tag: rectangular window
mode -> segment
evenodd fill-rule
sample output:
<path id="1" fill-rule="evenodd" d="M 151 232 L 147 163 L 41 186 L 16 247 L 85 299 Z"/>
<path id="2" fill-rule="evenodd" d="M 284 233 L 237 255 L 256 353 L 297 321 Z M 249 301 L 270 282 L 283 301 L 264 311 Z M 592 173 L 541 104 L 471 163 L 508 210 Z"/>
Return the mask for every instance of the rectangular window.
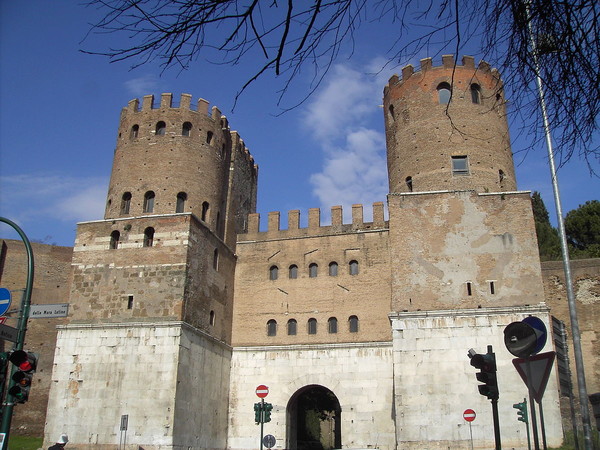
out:
<path id="1" fill-rule="evenodd" d="M 469 173 L 468 160 L 468 156 L 452 156 L 452 171 L 453 175 L 468 175 Z"/>
<path id="2" fill-rule="evenodd" d="M 495 285 L 494 281 L 490 281 L 489 283 L 490 287 L 490 294 L 493 295 L 495 294 Z"/>
<path id="3" fill-rule="evenodd" d="M 134 297 L 133 295 L 129 295 L 128 297 L 127 304 L 127 309 L 133 309 L 133 308 L 134 300 L 133 302 Z"/>
<path id="4" fill-rule="evenodd" d="M 467 295 L 470 296 L 472 295 L 472 286 L 471 282 L 467 282 L 466 284 L 467 290 Z"/>

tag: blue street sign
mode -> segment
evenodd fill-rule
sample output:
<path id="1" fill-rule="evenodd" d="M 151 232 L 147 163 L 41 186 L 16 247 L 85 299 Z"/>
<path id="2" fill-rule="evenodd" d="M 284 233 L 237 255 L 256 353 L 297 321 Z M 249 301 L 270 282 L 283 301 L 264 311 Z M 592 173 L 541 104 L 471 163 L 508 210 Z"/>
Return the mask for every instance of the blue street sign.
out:
<path id="1" fill-rule="evenodd" d="M 0 288 L 0 316 L 4 315 L 8 310 L 11 304 L 11 293 L 8 289 L 4 288 Z"/>
<path id="2" fill-rule="evenodd" d="M 543 321 L 537 317 L 533 316 L 529 316 L 521 321 L 531 326 L 535 331 L 537 338 L 537 344 L 531 355 L 534 355 L 540 352 L 544 347 L 546 343 L 547 337 L 547 329 Z"/>

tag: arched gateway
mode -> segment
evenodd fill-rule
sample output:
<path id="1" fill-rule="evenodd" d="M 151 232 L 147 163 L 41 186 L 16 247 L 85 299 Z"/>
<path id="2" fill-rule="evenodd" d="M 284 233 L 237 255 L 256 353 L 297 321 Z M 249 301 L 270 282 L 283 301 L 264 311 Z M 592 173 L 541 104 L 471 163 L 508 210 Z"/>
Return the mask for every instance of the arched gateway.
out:
<path id="1" fill-rule="evenodd" d="M 295 392 L 289 400 L 287 408 L 287 448 L 293 450 L 328 450 L 341 447 L 341 409 L 338 399 L 332 391 L 320 385 L 308 385 Z"/>

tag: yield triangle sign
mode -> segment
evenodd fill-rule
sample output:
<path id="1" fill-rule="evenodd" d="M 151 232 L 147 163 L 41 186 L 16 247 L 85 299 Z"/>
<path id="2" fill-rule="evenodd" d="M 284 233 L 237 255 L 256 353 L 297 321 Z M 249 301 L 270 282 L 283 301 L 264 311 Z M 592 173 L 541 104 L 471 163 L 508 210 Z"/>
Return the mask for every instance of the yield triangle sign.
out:
<path id="1" fill-rule="evenodd" d="M 528 388 L 530 388 L 535 400 L 540 403 L 542 399 L 551 371 L 555 357 L 556 352 L 552 351 L 533 356 L 529 358 L 516 358 L 512 360 L 514 366 Z M 528 360 L 530 366 L 528 370 Z M 528 375 L 530 370 L 530 378 Z"/>

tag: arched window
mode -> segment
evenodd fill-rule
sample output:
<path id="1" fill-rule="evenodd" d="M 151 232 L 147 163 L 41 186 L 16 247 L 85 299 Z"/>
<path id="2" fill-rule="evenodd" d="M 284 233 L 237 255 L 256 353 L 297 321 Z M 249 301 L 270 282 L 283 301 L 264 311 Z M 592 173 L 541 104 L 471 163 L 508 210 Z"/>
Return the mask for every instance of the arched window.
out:
<path id="1" fill-rule="evenodd" d="M 208 216 L 209 208 L 209 203 L 207 202 L 203 202 L 202 204 L 201 219 L 202 221 L 206 221 Z"/>
<path id="2" fill-rule="evenodd" d="M 406 177 L 405 181 L 409 192 L 413 192 L 413 185 L 412 178 L 413 177 L 410 176 Z"/>
<path id="3" fill-rule="evenodd" d="M 353 315 L 354 316 L 350 316 L 348 320 L 349 326 L 349 331 L 352 333 L 358 332 L 359 328 L 359 321 L 357 316 Z"/>
<path id="4" fill-rule="evenodd" d="M 185 209 L 185 203 L 187 199 L 187 195 L 185 192 L 181 192 L 177 194 L 176 205 L 176 213 L 183 213 Z"/>
<path id="5" fill-rule="evenodd" d="M 215 324 L 215 314 L 214 310 L 212 310 L 210 311 L 209 320 L 209 324 L 212 326 L 216 325 Z"/>
<path id="6" fill-rule="evenodd" d="M 395 105 L 391 104 L 388 109 L 389 109 L 389 113 L 392 120 L 395 120 L 395 117 L 394 106 Z"/>
<path id="7" fill-rule="evenodd" d="M 310 318 L 307 324 L 308 334 L 316 334 L 317 332 L 317 320 L 314 318 Z"/>
<path id="8" fill-rule="evenodd" d="M 270 319 L 267 323 L 267 336 L 276 336 L 277 332 L 277 323 L 274 319 Z"/>
<path id="9" fill-rule="evenodd" d="M 295 265 L 291 265 L 289 268 L 289 278 L 292 279 L 297 279 L 298 273 L 298 267 Z"/>
<path id="10" fill-rule="evenodd" d="M 136 124 L 132 126 L 130 133 L 130 139 L 134 139 L 138 138 L 139 132 L 139 125 Z"/>
<path id="11" fill-rule="evenodd" d="M 334 334 L 337 333 L 338 329 L 338 323 L 337 318 L 333 317 L 332 317 L 328 319 L 328 331 L 330 334 Z"/>
<path id="12" fill-rule="evenodd" d="M 471 91 L 471 95 L 472 103 L 477 104 L 481 104 L 481 90 L 479 85 L 474 83 L 470 86 Z"/>
<path id="13" fill-rule="evenodd" d="M 275 265 L 274 265 L 270 267 L 269 272 L 269 279 L 272 280 L 277 280 L 278 276 L 278 267 Z"/>
<path id="14" fill-rule="evenodd" d="M 208 131 L 206 140 L 207 144 L 212 145 L 213 139 L 213 133 L 212 131 Z"/>
<path id="15" fill-rule="evenodd" d="M 164 121 L 159 121 L 156 125 L 155 134 L 160 136 L 165 135 L 166 129 L 166 125 Z"/>
<path id="16" fill-rule="evenodd" d="M 130 205 L 132 196 L 130 192 L 125 192 L 122 197 L 120 212 L 122 214 L 129 214 L 130 210 Z"/>
<path id="17" fill-rule="evenodd" d="M 153 246 L 154 232 L 155 232 L 154 228 L 150 227 L 149 227 L 145 229 L 144 234 L 143 247 L 151 247 Z"/>
<path id="18" fill-rule="evenodd" d="M 117 249 L 119 245 L 120 233 L 119 231 L 115 230 L 111 233 L 110 237 L 110 241 L 109 248 L 112 249 Z"/>
<path id="19" fill-rule="evenodd" d="M 287 323 L 287 334 L 290 335 L 296 335 L 297 333 L 297 321 L 294 319 L 289 319 Z"/>
<path id="20" fill-rule="evenodd" d="M 439 84 L 437 88 L 438 94 L 438 98 L 439 104 L 447 104 L 450 102 L 451 94 L 451 88 L 449 84 L 445 82 Z"/>
<path id="21" fill-rule="evenodd" d="M 213 269 L 218 271 L 218 267 L 219 259 L 218 249 L 215 249 L 213 253 Z"/>
<path id="22" fill-rule="evenodd" d="M 355 260 L 353 260 L 349 262 L 349 271 L 350 275 L 358 275 L 359 271 L 359 266 L 357 261 Z"/>
<path id="23" fill-rule="evenodd" d="M 149 191 L 145 193 L 144 198 L 143 212 L 148 213 L 152 213 L 154 209 L 154 206 L 155 194 L 153 191 Z"/>
<path id="24" fill-rule="evenodd" d="M 329 276 L 337 276 L 338 274 L 338 266 L 337 262 L 334 261 L 329 264 Z"/>
<path id="25" fill-rule="evenodd" d="M 309 277 L 313 278 L 316 277 L 317 277 L 318 271 L 318 265 L 315 263 L 313 263 L 309 265 Z"/>
<path id="26" fill-rule="evenodd" d="M 499 182 L 502 183 L 503 179 L 504 181 L 505 176 L 504 172 L 502 171 L 504 170 L 500 170 L 498 171 L 499 177 Z"/>
<path id="27" fill-rule="evenodd" d="M 189 137 L 191 135 L 192 125 L 190 122 L 184 122 L 182 126 L 182 136 L 187 136 Z"/>

